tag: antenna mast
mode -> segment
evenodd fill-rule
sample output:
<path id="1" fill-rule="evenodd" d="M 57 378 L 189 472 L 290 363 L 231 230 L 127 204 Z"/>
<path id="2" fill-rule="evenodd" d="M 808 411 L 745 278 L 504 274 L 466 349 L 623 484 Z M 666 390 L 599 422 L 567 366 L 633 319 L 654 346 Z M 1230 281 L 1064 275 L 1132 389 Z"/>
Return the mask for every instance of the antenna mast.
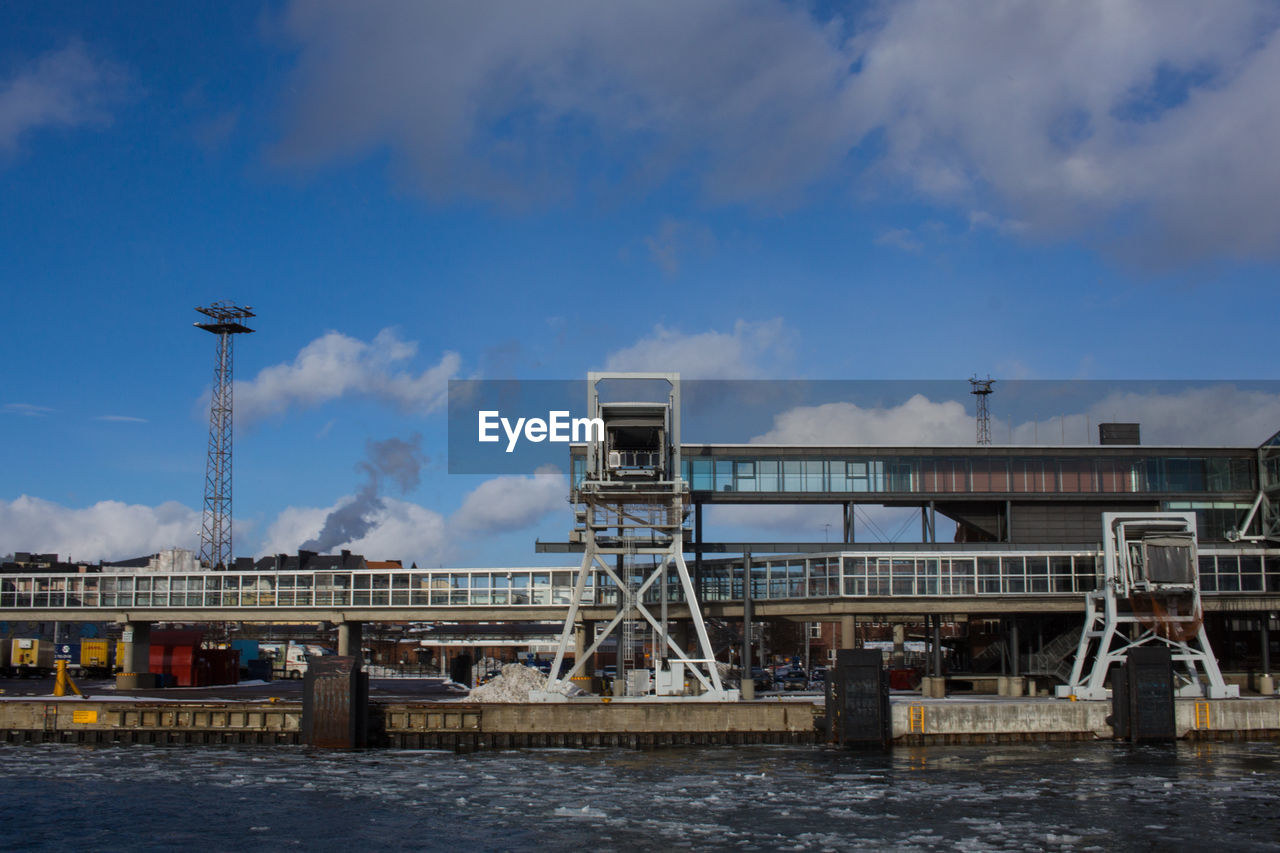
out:
<path id="1" fill-rule="evenodd" d="M 210 425 L 201 535 L 200 562 L 210 568 L 228 568 L 232 560 L 232 443 L 233 335 L 254 331 L 238 321 L 255 316 L 249 306 L 240 307 L 229 301 L 222 301 L 195 309 L 210 318 L 211 322 L 193 324 L 218 336 L 217 355 L 210 409 Z"/>

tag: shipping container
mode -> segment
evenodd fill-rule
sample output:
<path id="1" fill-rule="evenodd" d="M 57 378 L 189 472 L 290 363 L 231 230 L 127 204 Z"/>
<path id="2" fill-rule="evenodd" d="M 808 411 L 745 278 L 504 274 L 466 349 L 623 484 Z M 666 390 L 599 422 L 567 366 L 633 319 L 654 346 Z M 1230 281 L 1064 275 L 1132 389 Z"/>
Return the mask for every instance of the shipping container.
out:
<path id="1" fill-rule="evenodd" d="M 49 675 L 54 669 L 54 644 L 48 640 L 32 638 L 15 638 L 11 641 L 10 656 L 10 664 L 16 675 L 22 676 L 35 675 Z"/>
<path id="2" fill-rule="evenodd" d="M 109 640 L 101 639 L 83 639 L 80 644 L 80 655 L 79 666 L 85 673 L 97 676 L 110 674 L 112 670 L 111 644 Z"/>
<path id="3" fill-rule="evenodd" d="M 191 687 L 239 683 L 239 652 L 234 649 L 203 649 L 203 632 L 196 630 L 167 630 L 150 632 L 150 672 L 159 676 L 162 686 Z"/>

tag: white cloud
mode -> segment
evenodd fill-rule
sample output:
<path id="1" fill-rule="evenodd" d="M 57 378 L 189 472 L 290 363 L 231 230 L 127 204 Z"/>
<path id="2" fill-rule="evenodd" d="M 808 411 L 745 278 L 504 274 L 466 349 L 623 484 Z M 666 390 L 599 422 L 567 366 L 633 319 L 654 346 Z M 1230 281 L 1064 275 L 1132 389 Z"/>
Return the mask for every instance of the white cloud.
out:
<path id="1" fill-rule="evenodd" d="M 1090 405 L 1084 410 L 1013 422 L 998 416 L 992 419 L 992 437 L 995 444 L 1034 445 L 1097 444 L 1097 425 L 1102 422 L 1140 422 L 1142 442 L 1147 445 L 1226 446 L 1257 446 L 1280 429 L 1280 395 L 1259 391 L 1241 390 L 1230 384 L 1217 383 L 1175 392 L 1115 392 Z M 772 430 L 752 439 L 752 443 L 818 445 L 899 445 L 903 446 L 968 445 L 975 443 L 975 416 L 959 401 L 933 402 L 918 394 L 898 406 L 864 408 L 844 402 L 794 408 L 776 415 Z"/>
<path id="2" fill-rule="evenodd" d="M 0 80 L 0 153 L 15 151 L 24 135 L 42 128 L 105 124 L 111 119 L 107 109 L 118 97 L 123 86 L 124 75 L 116 66 L 91 56 L 82 43 L 72 42 L 62 49 L 48 52 L 19 70 L 6 80 Z"/>
<path id="3" fill-rule="evenodd" d="M 148 419 L 133 416 L 119 415 L 100 415 L 93 418 L 98 421 L 124 423 L 147 423 Z"/>
<path id="4" fill-rule="evenodd" d="M 1213 384 L 1176 393 L 1126 393 L 1112 394 L 1090 407 L 1088 414 L 1096 432 L 1096 424 L 1101 421 L 1137 422 L 1141 424 L 1142 444 L 1164 445 L 1257 446 L 1280 430 L 1280 395 L 1239 389 L 1229 384 Z M 1050 422 L 1050 435 L 1057 435 Z M 1025 436 L 1026 428 L 1021 427 L 1021 434 Z"/>
<path id="5" fill-rule="evenodd" d="M 1048 233 L 1109 233 L 1121 218 L 1126 240 L 1141 240 L 1147 253 L 1276 255 L 1279 166 L 1268 153 L 1280 145 L 1280 95 L 1273 83 L 1280 71 L 1280 42 L 1274 5 L 1242 2 L 1214 8 L 1191 2 L 975 3 L 917 0 L 888 7 L 882 21 L 860 33 L 854 42 L 861 64 L 847 99 L 860 136 L 877 129 L 883 133 L 884 164 L 929 197 L 958 205 L 990 195 L 1006 209 L 992 220 L 1016 219 Z"/>
<path id="6" fill-rule="evenodd" d="M 384 498 L 385 509 L 372 528 L 361 538 L 344 546 L 371 559 L 405 559 L 407 564 L 412 560 L 424 565 L 439 561 L 450 548 L 447 526 L 443 517 L 437 512 L 410 502 Z"/>
<path id="7" fill-rule="evenodd" d="M 835 548 L 843 537 L 842 507 L 832 505 L 748 505 L 714 504 L 708 506 L 704 520 L 707 529 L 703 537 L 709 541 L 760 541 L 774 537 L 781 542 L 831 542 Z M 920 510 L 916 508 L 861 504 L 855 510 L 855 542 L 921 542 Z M 946 541 L 954 537 L 954 523 L 940 515 L 935 517 L 938 541 Z"/>
<path id="8" fill-rule="evenodd" d="M 777 371 L 777 362 L 786 360 L 789 354 L 785 345 L 786 333 L 781 318 L 754 324 L 739 319 L 730 333 L 713 331 L 687 334 L 658 325 L 649 336 L 628 347 L 610 354 L 606 361 L 605 369 L 611 371 L 678 371 L 685 379 L 737 379 L 756 378 Z"/>
<path id="9" fill-rule="evenodd" d="M 787 195 L 838 163 L 843 155 L 840 124 L 828 113 L 847 64 L 827 33 L 800 11 L 781 5 L 744 5 L 726 0 L 662 6 L 636 2 L 600 4 L 577 0 L 542 3 L 353 5 L 334 0 L 292 4 L 282 23 L 283 33 L 299 46 L 287 131 L 275 154 L 283 161 L 306 166 L 388 147 L 399 156 L 410 181 L 438 201 L 463 196 L 509 203 L 563 191 L 565 174 L 584 167 L 583 151 L 604 152 L 600 176 L 627 175 L 634 183 L 651 183 L 683 168 L 691 157 L 704 163 L 696 175 L 709 197 L 732 201 Z"/>
<path id="10" fill-rule="evenodd" d="M 531 527 L 552 511 L 567 510 L 568 483 L 566 477 L 554 466 L 545 466 L 532 476 L 502 476 L 485 481 L 468 494 L 460 507 L 450 519 L 450 526 L 460 531 L 488 533 L 507 532 Z"/>
<path id="11" fill-rule="evenodd" d="M 102 501 L 82 509 L 70 508 L 38 498 L 23 495 L 12 501 L 0 501 L 0 543 L 0 550 L 57 553 L 63 557 L 94 561 L 124 559 L 153 553 L 174 546 L 197 550 L 200 526 L 200 513 L 172 500 L 155 507 L 127 504 L 117 501 Z"/>
<path id="12" fill-rule="evenodd" d="M 15 414 L 28 417 L 43 417 L 55 411 L 54 409 L 48 407 L 25 403 L 9 403 L 4 405 L 4 412 L 11 414 Z"/>
<path id="13" fill-rule="evenodd" d="M 469 198 L 521 204 L 600 184 L 643 190 L 673 176 L 692 176 L 710 202 L 788 206 L 816 187 L 866 183 L 895 194 L 905 187 L 962 215 L 979 208 L 978 225 L 1009 233 L 1092 238 L 1147 257 L 1267 256 L 1280 252 L 1280 118 L 1280 11 L 1264 0 L 1211 4 L 1190 0 L 1082 0 L 1073 3 L 915 1 L 867 5 L 845 19 L 817 17 L 805 4 L 586 2 L 360 5 L 324 0 L 291 5 L 280 29 L 298 48 L 284 135 L 275 153 L 280 162 L 307 167 L 390 149 L 405 179 L 435 201 Z"/>
<path id="14" fill-rule="evenodd" d="M 462 360 L 456 352 L 445 352 L 437 364 L 418 374 L 405 369 L 405 364 L 417 354 L 417 342 L 403 341 L 392 329 L 384 329 L 369 343 L 332 331 L 306 345 L 292 362 L 264 368 L 251 380 L 235 382 L 234 394 L 237 416 L 247 421 L 280 414 L 293 407 L 312 407 L 348 395 L 362 395 L 389 402 L 409 411 L 430 412 L 442 407 L 446 403 L 448 381 L 456 375 Z"/>
<path id="15" fill-rule="evenodd" d="M 974 422 L 961 403 L 954 401 L 934 402 L 917 393 L 899 406 L 863 408 L 851 403 L 841 402 L 794 408 L 775 416 L 773 430 L 752 439 L 752 443 L 822 445 L 897 445 L 966 444 L 974 441 Z"/>
<path id="16" fill-rule="evenodd" d="M 368 528 L 359 539 L 334 544 L 330 550 L 347 549 L 373 559 L 400 559 L 425 565 L 449 559 L 459 550 L 456 543 L 477 535 L 507 533 L 531 527 L 551 512 L 565 511 L 568 486 L 565 476 L 552 465 L 529 476 L 504 476 L 486 480 L 466 495 L 458 509 L 448 516 L 413 503 L 383 496 L 366 517 Z M 268 529 L 262 553 L 295 553 L 301 544 L 318 537 L 328 517 L 358 499 L 349 494 L 328 507 L 289 507 L 282 511 Z"/>
<path id="17" fill-rule="evenodd" d="M 444 517 L 440 513 L 413 503 L 388 497 L 382 497 L 367 532 L 357 540 L 336 544 L 332 550 L 347 549 L 373 560 L 404 559 L 406 566 L 415 560 L 421 565 L 436 562 L 449 551 L 449 540 Z M 354 500 L 354 496 L 345 496 L 329 507 L 289 507 L 282 511 L 268 529 L 262 548 L 263 554 L 296 553 L 301 544 L 317 537 L 331 513 Z"/>

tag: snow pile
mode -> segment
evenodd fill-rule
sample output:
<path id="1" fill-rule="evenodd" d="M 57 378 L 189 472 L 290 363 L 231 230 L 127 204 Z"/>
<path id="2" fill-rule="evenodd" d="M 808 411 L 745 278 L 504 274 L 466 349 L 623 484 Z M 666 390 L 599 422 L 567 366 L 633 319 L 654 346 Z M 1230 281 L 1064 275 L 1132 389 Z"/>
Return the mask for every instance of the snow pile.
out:
<path id="1" fill-rule="evenodd" d="M 500 674 L 485 684 L 473 689 L 468 697 L 470 701 L 483 702 L 504 702 L 517 703 L 528 702 L 530 692 L 547 688 L 548 677 L 537 669 L 519 664 L 507 664 L 502 667 Z M 585 691 L 566 683 L 562 682 L 558 691 L 568 696 L 585 695 Z"/>

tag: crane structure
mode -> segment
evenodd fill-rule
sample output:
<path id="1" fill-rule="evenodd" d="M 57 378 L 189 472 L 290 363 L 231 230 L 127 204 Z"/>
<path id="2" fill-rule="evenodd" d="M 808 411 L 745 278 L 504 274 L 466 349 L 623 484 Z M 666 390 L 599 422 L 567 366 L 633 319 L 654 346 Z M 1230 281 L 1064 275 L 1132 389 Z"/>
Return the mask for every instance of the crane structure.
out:
<path id="1" fill-rule="evenodd" d="M 1101 588 L 1086 594 L 1086 618 L 1068 684 L 1057 689 L 1057 696 L 1102 701 L 1110 695 L 1105 683 L 1113 665 L 1122 663 L 1131 649 L 1148 645 L 1166 645 L 1170 650 L 1175 667 L 1176 693 L 1181 697 L 1230 698 L 1239 696 L 1239 686 L 1225 684 L 1205 632 L 1200 594 L 1195 514 L 1190 512 L 1110 512 L 1102 514 L 1104 535 L 1104 574 Z"/>
<path id="2" fill-rule="evenodd" d="M 228 300 L 195 309 L 209 318 L 209 322 L 198 322 L 193 325 L 218 336 L 217 352 L 210 406 L 210 423 L 201 533 L 200 562 L 207 568 L 227 568 L 232 562 L 232 460 L 233 414 L 233 350 L 234 336 L 255 331 L 239 321 L 256 316 L 249 306 L 238 306 Z"/>
<path id="3" fill-rule="evenodd" d="M 688 484 L 683 480 L 680 453 L 680 385 L 676 373 L 594 373 L 588 373 L 588 415 L 601 421 L 604 430 L 587 442 L 586 466 L 581 482 L 576 484 L 576 527 L 571 537 L 583 543 L 584 552 L 546 690 L 534 693 L 534 701 L 564 701 L 567 682 L 578 675 L 610 636 L 616 637 L 617 653 L 614 695 L 623 700 L 653 698 L 710 701 L 737 701 L 739 692 L 724 687 L 684 555 L 685 521 L 690 509 Z M 601 397 L 601 384 L 626 381 L 666 385 L 666 400 L 605 403 Z M 572 646 L 582 607 L 610 603 L 615 605 L 614 617 L 604 625 L 590 645 Z M 691 653 L 673 632 L 668 604 L 681 596 L 687 609 L 695 647 Z M 653 669 L 644 664 L 638 633 L 647 631 L 652 638 Z M 563 674 L 562 667 L 572 647 L 575 661 Z M 684 595 L 672 595 L 677 587 Z"/>

